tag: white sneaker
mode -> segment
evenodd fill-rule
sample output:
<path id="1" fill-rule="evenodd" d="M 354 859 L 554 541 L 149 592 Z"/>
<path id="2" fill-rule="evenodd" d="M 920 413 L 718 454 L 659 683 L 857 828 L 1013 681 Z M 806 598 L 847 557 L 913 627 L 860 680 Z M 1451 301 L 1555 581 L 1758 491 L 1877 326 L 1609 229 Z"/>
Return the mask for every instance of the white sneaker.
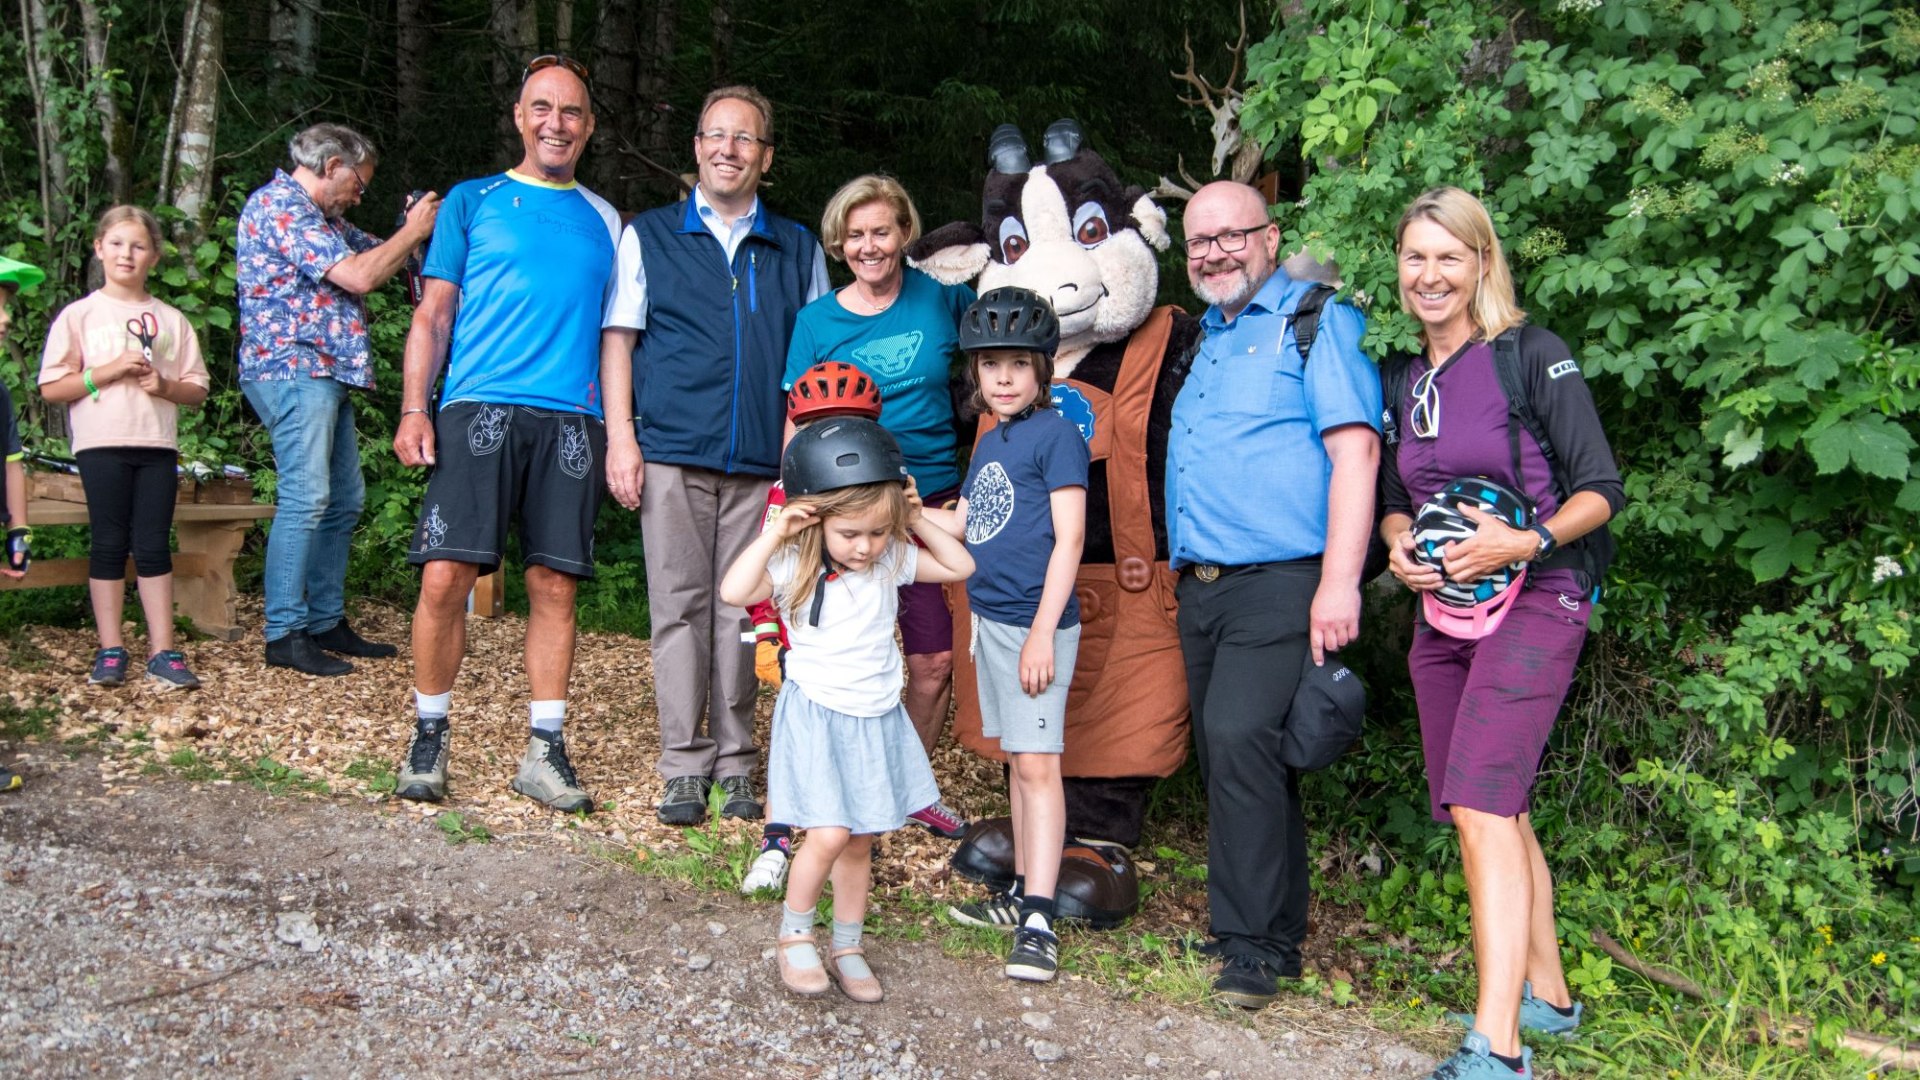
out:
<path id="1" fill-rule="evenodd" d="M 789 856 L 783 851 L 776 847 L 762 852 L 750 866 L 741 883 L 740 890 L 743 895 L 752 895 L 763 890 L 777 890 L 783 887 L 787 877 L 789 866 Z"/>

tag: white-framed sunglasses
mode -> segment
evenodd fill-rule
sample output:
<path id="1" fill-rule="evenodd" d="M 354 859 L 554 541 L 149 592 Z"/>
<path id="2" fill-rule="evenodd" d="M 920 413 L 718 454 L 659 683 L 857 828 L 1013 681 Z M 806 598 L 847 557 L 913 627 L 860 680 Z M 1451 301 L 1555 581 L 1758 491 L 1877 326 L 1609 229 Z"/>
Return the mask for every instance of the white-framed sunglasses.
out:
<path id="1" fill-rule="evenodd" d="M 1430 367 L 1414 384 L 1412 390 L 1413 402 L 1408 418 L 1410 432 L 1416 437 L 1424 439 L 1437 439 L 1440 420 L 1440 398 L 1434 381 L 1438 367 Z"/>

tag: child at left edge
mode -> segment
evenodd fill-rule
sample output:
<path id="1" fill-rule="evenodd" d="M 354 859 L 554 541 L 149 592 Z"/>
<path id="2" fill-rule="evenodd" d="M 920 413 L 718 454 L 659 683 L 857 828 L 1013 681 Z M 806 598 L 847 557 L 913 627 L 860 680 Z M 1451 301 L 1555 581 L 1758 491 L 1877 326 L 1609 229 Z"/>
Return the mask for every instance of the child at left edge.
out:
<path id="1" fill-rule="evenodd" d="M 104 212 L 97 227 L 93 247 L 106 279 L 101 288 L 61 310 L 49 331 L 38 379 L 43 399 L 68 405 L 72 447 L 79 466 L 91 527 L 88 588 L 100 643 L 88 680 L 92 686 L 121 686 L 129 675 L 130 658 L 122 632 L 126 562 L 131 553 L 148 632 L 146 680 L 164 689 L 195 689 L 201 685 L 174 644 L 172 561 L 169 543 L 178 486 L 178 407 L 198 405 L 206 399 L 210 380 L 194 330 L 180 310 L 150 295 L 146 281 L 165 250 L 158 221 L 144 208 L 122 205 Z"/>
<path id="2" fill-rule="evenodd" d="M 728 570 L 719 587 L 723 601 L 746 608 L 772 595 L 785 615 L 790 644 L 786 676 L 775 707 L 768 767 L 768 796 L 786 821 L 808 831 L 808 838 L 793 860 L 775 948 L 781 983 L 803 997 L 825 993 L 831 977 L 852 1000 L 877 1003 L 884 994 L 864 956 L 861 939 L 871 881 L 872 837 L 904 826 L 909 812 L 938 800 L 938 786 L 902 702 L 904 663 L 894 632 L 900 585 L 913 581 L 943 583 L 965 580 L 974 565 L 962 542 L 926 520 L 897 444 L 877 422 L 848 418 L 817 422 L 794 436 L 783 457 L 781 477 L 789 503 Z M 833 887 L 831 953 L 824 964 L 814 941 L 815 907 L 830 877 Z"/>
<path id="3" fill-rule="evenodd" d="M 4 384 L 0 382 L 0 448 L 5 455 L 3 503 L 6 533 L 4 564 L 0 564 L 0 574 L 17 579 L 25 577 L 30 563 L 31 532 L 26 517 L 27 498 L 23 464 L 23 450 L 19 437 L 11 398 Z M 0 339 L 11 327 L 10 305 L 15 295 L 33 290 L 45 277 L 45 273 L 33 265 L 0 256 Z M 14 790 L 23 785 L 20 777 L 9 769 L 0 766 L 0 791 Z"/>

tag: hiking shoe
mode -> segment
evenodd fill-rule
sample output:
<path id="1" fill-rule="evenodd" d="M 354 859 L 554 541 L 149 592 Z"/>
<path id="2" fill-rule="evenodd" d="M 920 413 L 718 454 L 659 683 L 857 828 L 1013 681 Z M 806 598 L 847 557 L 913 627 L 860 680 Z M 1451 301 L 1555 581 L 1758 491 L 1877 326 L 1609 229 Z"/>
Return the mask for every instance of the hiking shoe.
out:
<path id="1" fill-rule="evenodd" d="M 783 887 L 787 877 L 790 861 L 786 852 L 776 846 L 760 853 L 750 866 L 741 883 L 740 890 L 743 895 L 752 895 L 762 890 L 777 890 Z"/>
<path id="2" fill-rule="evenodd" d="M 327 630 L 309 633 L 314 644 L 327 651 L 362 658 L 386 658 L 397 655 L 397 648 L 394 644 L 368 641 L 355 632 L 346 619 L 342 620 Z"/>
<path id="3" fill-rule="evenodd" d="M 726 797 L 720 812 L 721 817 L 748 820 L 759 820 L 763 815 L 763 804 L 758 798 L 750 777 L 743 775 L 723 777 L 717 781 L 718 787 L 724 792 Z"/>
<path id="4" fill-rule="evenodd" d="M 449 729 L 443 719 L 435 730 L 430 733 L 416 726 L 406 759 L 396 776 L 396 797 L 412 801 L 439 802 L 446 797 Z"/>
<path id="5" fill-rule="evenodd" d="M 707 797 L 710 781 L 704 776 L 689 775 L 671 778 L 667 781 L 665 796 L 656 809 L 658 820 L 664 824 L 680 826 L 698 825 L 705 820 L 707 809 Z"/>
<path id="6" fill-rule="evenodd" d="M 1244 954 L 1232 954 L 1225 959 L 1221 973 L 1213 983 L 1213 991 L 1218 998 L 1227 1003 L 1247 1009 L 1256 1010 L 1263 1008 L 1278 995 L 1277 979 L 1272 967 L 1260 958 Z"/>
<path id="7" fill-rule="evenodd" d="M 1582 1003 L 1573 1002 L 1571 1015 L 1561 1013 L 1555 1007 L 1533 995 L 1530 981 L 1523 982 L 1523 992 L 1519 1012 L 1519 1024 L 1523 1032 L 1555 1036 L 1571 1036 L 1579 1027 L 1584 1007 Z M 1465 1013 L 1450 1013 L 1449 1018 L 1471 1029 L 1476 1015 Z"/>
<path id="8" fill-rule="evenodd" d="M 24 785 L 21 777 L 9 769 L 0 768 L 0 791 L 10 791 L 19 789 Z"/>
<path id="9" fill-rule="evenodd" d="M 1053 932 L 1031 926 L 1021 926 L 1016 929 L 1014 944 L 1007 957 L 1004 970 L 1007 977 L 1027 981 L 1044 982 L 1053 980 L 1058 970 L 1058 957 L 1059 939 Z"/>
<path id="10" fill-rule="evenodd" d="M 968 822 L 940 800 L 931 805 L 909 815 L 909 820 L 921 825 L 933 834 L 949 840 L 962 840 L 967 834 Z"/>
<path id="11" fill-rule="evenodd" d="M 151 657 L 146 667 L 147 679 L 159 684 L 165 689 L 198 689 L 203 684 L 188 668 L 181 652 L 174 650 L 159 652 Z"/>
<path id="12" fill-rule="evenodd" d="M 1011 932 L 1020 924 L 1020 901 L 1005 892 L 996 892 L 983 901 L 955 905 L 948 908 L 948 915 L 961 924 L 983 928 Z"/>
<path id="13" fill-rule="evenodd" d="M 563 733 L 535 730 L 530 733 L 528 747 L 520 762 L 517 776 L 510 785 L 513 790 L 557 811 L 564 813 L 591 812 L 593 807 L 592 799 L 580 786 L 567 754 Z"/>
<path id="14" fill-rule="evenodd" d="M 1490 1043 L 1486 1036 L 1476 1031 L 1470 1031 L 1463 1041 L 1460 1049 L 1440 1064 L 1427 1076 L 1426 1080 L 1532 1080 L 1534 1075 L 1531 1069 L 1532 1050 L 1523 1047 L 1520 1054 L 1523 1066 L 1516 1071 L 1492 1057 Z"/>
<path id="15" fill-rule="evenodd" d="M 97 650 L 88 682 L 92 685 L 114 687 L 123 686 L 130 661 L 129 652 L 122 646 Z"/>

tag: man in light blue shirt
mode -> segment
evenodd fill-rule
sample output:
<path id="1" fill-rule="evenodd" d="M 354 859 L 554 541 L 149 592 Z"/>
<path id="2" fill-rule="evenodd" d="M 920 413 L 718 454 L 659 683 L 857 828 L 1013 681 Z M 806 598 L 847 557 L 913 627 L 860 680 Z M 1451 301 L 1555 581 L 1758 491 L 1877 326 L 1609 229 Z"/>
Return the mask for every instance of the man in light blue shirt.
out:
<path id="1" fill-rule="evenodd" d="M 1360 578 L 1373 515 L 1381 396 L 1377 368 L 1358 350 L 1365 319 L 1348 304 L 1326 304 L 1309 363 L 1297 350 L 1290 317 L 1311 286 L 1277 271 L 1279 234 L 1258 191 L 1240 183 L 1216 182 L 1197 191 L 1184 216 L 1188 270 L 1195 292 L 1211 305 L 1202 319 L 1205 338 L 1173 408 L 1165 491 L 1170 564 L 1178 571 L 1179 626 L 1202 776 L 1209 790 L 1209 927 L 1225 964 L 1214 990 L 1227 1003 L 1260 1009 L 1277 994 L 1277 979 L 1297 977 L 1307 924 L 1309 864 L 1296 775 L 1280 758 L 1281 729 L 1306 663 L 1316 664 L 1357 637 L 1361 607 Z"/>

